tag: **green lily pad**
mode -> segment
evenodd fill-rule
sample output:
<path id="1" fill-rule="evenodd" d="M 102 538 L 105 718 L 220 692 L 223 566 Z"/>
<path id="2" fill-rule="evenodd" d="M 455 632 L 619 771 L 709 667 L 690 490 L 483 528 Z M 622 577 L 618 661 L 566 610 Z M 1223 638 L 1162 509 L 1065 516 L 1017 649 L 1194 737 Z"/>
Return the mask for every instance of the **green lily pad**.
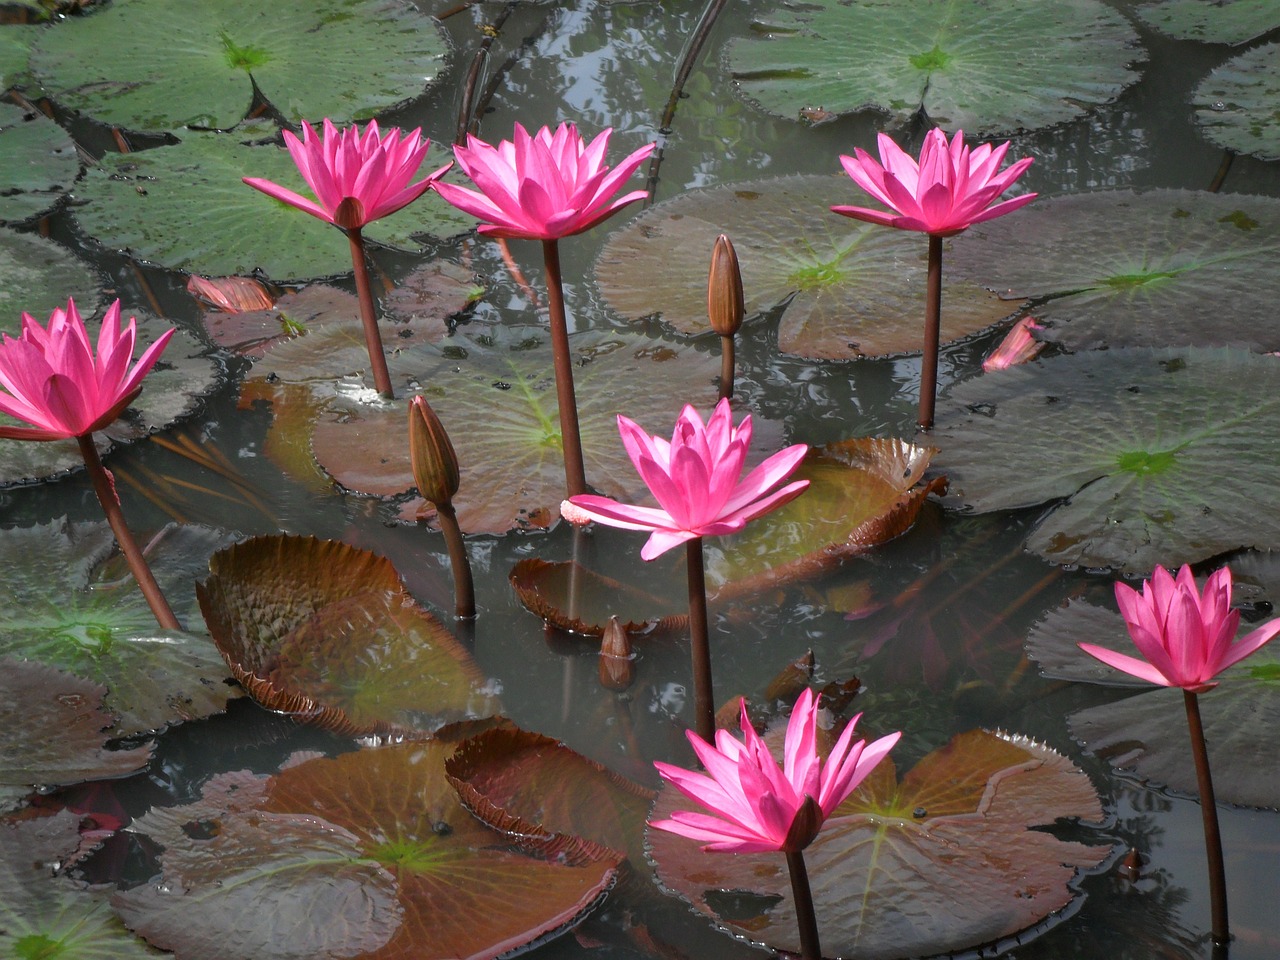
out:
<path id="1" fill-rule="evenodd" d="M 113 718 L 101 708 L 105 687 L 41 663 L 26 662 L 0 658 L 0 727 L 6 734 L 0 741 L 0 808 L 12 806 L 14 801 L 41 787 L 128 776 L 145 767 L 151 759 L 152 745 L 112 751 L 104 747 Z"/>
<path id="2" fill-rule="evenodd" d="M 25 311 L 45 323 L 53 309 L 65 308 L 68 298 L 74 298 L 82 316 L 88 317 L 102 301 L 101 283 L 89 267 L 64 247 L 40 236 L 0 228 L 0 331 L 15 336 L 20 332 L 20 316 Z"/>
<path id="3" fill-rule="evenodd" d="M 215 554 L 209 563 L 210 577 L 196 586 L 200 604 L 213 638 L 236 679 L 263 705 L 347 735 L 427 733 L 455 720 L 491 716 L 500 708 L 482 673 L 463 647 L 408 594 L 393 566 L 385 558 L 335 542 L 283 535 L 252 538 Z"/>
<path id="4" fill-rule="evenodd" d="M 1258 438 L 1269 436 L 1280 409 L 1280 358 L 1227 349 L 1160 351 L 1133 348 L 1056 357 L 972 380 L 953 389 L 932 439 L 943 450 L 934 462 L 951 479 L 951 496 L 978 513 L 1064 501 L 1042 518 L 1027 540 L 1027 548 L 1053 563 L 1106 567 L 1147 576 L 1157 563 L 1172 567 L 1244 547 L 1267 549 L 1280 545 L 1280 495 L 1272 451 Z"/>
<path id="5" fill-rule="evenodd" d="M 127 154 L 108 154 L 86 173 L 75 194 L 87 203 L 73 211 L 86 232 L 100 243 L 163 266 L 208 275 L 248 274 L 257 270 L 279 281 L 352 273 L 350 246 L 338 228 L 248 187 L 240 178 L 252 174 L 301 191 L 307 190 L 287 150 L 273 146 L 251 146 L 232 135 L 185 130 L 181 143 Z M 401 250 L 421 252 L 422 246 L 410 238 L 421 233 L 452 237 L 473 227 L 474 220 L 464 220 L 433 192 L 395 214 L 365 227 L 365 239 Z M 421 171 L 424 176 L 448 158 L 434 145 Z"/>
<path id="6" fill-rule="evenodd" d="M 733 39 L 726 48 L 725 62 L 741 92 L 771 113 L 797 120 L 808 107 L 840 115 L 872 107 L 889 113 L 894 123 L 908 123 L 921 110 L 938 126 L 980 134 L 1036 129 L 1078 117 L 1092 106 L 1111 101 L 1138 77 L 1131 65 L 1144 59 L 1135 30 L 1121 14 L 1096 0 L 1066 0 L 1047 6 L 1035 0 L 890 0 L 852 4 L 831 0 L 813 0 L 802 7 L 761 14 L 753 26 L 758 36 Z"/>
<path id="7" fill-rule="evenodd" d="M 1063 841 L 1038 828 L 1065 818 L 1101 821 L 1102 807 L 1087 776 L 1062 755 L 1025 737 L 976 730 L 960 735 L 926 756 L 898 782 L 891 759 L 885 759 L 829 820 L 804 853 L 825 954 L 874 960 L 938 955 L 992 943 L 1031 927 L 1073 901 L 1078 872 L 1098 866 L 1111 848 Z M 704 854 L 696 842 L 651 828 L 646 835 L 660 881 L 736 936 L 780 950 L 800 952 L 786 860 L 781 854 Z M 649 819 L 656 820 L 693 805 L 670 785 L 664 785 Z"/>
<path id="8" fill-rule="evenodd" d="M 0 89 L 8 89 L 27 73 L 32 45 L 38 32 L 32 28 L 24 25 L 0 25 Z"/>
<path id="9" fill-rule="evenodd" d="M 1039 200 L 1017 215 L 981 223 L 955 239 L 952 262 L 957 275 L 977 280 L 1010 296 L 1045 300 L 1034 311 L 1045 328 L 1036 337 L 1058 342 L 1073 350 L 1129 346 L 1244 346 L 1261 351 L 1280 350 L 1280 326 L 1274 323 L 1274 303 L 1280 295 L 1280 279 L 1273 267 L 1280 250 L 1280 198 L 1174 190 L 1155 190 L 1146 192 L 1108 191 Z"/>
<path id="10" fill-rule="evenodd" d="M 162 132 L 188 126 L 228 129 L 245 117 L 257 91 L 290 122 L 327 117 L 338 123 L 371 116 L 421 94 L 441 73 L 448 51 L 438 23 L 409 5 L 375 0 L 278 0 L 267 6 L 253 0 L 210 0 L 195 6 L 176 6 L 164 0 L 119 0 L 89 16 L 68 20 L 41 34 L 31 58 L 31 70 L 57 103 L 107 124 L 132 130 Z"/>
<path id="11" fill-rule="evenodd" d="M 1139 7 L 1137 14 L 1144 23 L 1166 35 L 1179 39 L 1234 45 L 1245 43 L 1280 27 L 1280 14 L 1272 0 L 1162 0 Z"/>
<path id="12" fill-rule="evenodd" d="M 173 951 L 179 960 L 210 960 L 221 957 L 303 960 L 317 956 L 488 960 L 568 928 L 590 910 L 611 884 L 620 856 L 587 841 L 534 839 L 517 844 L 481 823 L 464 808 L 442 773 L 453 744 L 431 742 L 402 744 L 306 761 L 261 782 L 242 774 L 215 778 L 195 805 L 152 811 L 130 827 L 165 844 L 160 880 L 116 895 L 112 902 L 127 924 L 154 944 Z"/>
<path id="13" fill-rule="evenodd" d="M 829 205 L 857 203 L 860 192 L 847 176 L 777 178 L 693 191 L 652 207 L 609 238 L 595 266 L 599 287 L 609 305 L 630 320 L 654 316 L 684 335 L 711 334 L 705 303 L 711 250 L 718 233 L 731 235 L 741 266 L 748 317 L 787 304 L 778 328 L 778 346 L 785 353 L 812 359 L 846 359 L 917 352 L 922 348 L 927 241 L 915 233 L 884 228 L 832 214 Z M 947 343 L 994 325 L 1018 309 L 1019 304 L 1003 302 L 971 282 L 946 280 L 940 339 Z"/>
<path id="14" fill-rule="evenodd" d="M 1275 106 L 1280 93 L 1280 43 L 1272 43 L 1246 52 L 1215 69 L 1197 87 L 1192 96 L 1196 122 L 1207 139 L 1229 150 L 1267 160 L 1280 159 L 1280 118 Z"/>
<path id="15" fill-rule="evenodd" d="M 0 223 L 14 223 L 28 220 L 49 210 L 67 193 L 79 174 L 79 159 L 71 139 L 62 128 L 38 112 L 29 113 L 13 105 L 0 103 L 0 179 Z"/>

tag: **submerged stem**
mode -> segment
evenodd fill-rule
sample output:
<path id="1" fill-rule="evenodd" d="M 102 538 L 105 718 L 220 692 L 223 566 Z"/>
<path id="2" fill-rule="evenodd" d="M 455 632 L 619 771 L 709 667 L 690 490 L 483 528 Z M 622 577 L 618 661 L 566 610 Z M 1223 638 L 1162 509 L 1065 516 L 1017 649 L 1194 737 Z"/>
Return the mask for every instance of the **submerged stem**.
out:
<path id="1" fill-rule="evenodd" d="M 565 466 L 567 497 L 588 493 L 579 431 L 578 417 L 564 303 L 562 279 L 557 239 L 543 240 L 551 333 L 563 454 Z"/>
<path id="2" fill-rule="evenodd" d="M 687 571 L 689 602 L 692 666 L 695 695 L 696 732 L 706 742 L 713 743 L 715 735 L 715 711 L 709 647 L 707 609 L 703 557 L 702 537 L 695 537 L 687 542 Z"/>
<path id="3" fill-rule="evenodd" d="M 786 852 L 797 919 L 803 960 L 821 960 L 822 956 L 816 916 L 806 867 L 802 851 Z"/>
<path id="4" fill-rule="evenodd" d="M 1196 693 L 1184 689 L 1184 699 L 1199 790 L 1207 857 L 1212 917 L 1212 939 L 1216 945 L 1225 945 L 1230 941 L 1224 861 L 1214 790 L 1212 782 L 1206 745 Z"/>
<path id="5" fill-rule="evenodd" d="M 365 340 L 375 387 L 380 395 L 387 399 L 393 399 L 394 395 L 378 325 L 361 231 L 360 227 L 352 227 L 345 230 L 349 241 Z"/>
<path id="6" fill-rule="evenodd" d="M 935 410 L 940 329 L 941 284 L 942 260 L 942 237 L 929 235 L 925 326 L 920 389 L 918 424 L 921 430 L 929 430 L 933 426 Z"/>

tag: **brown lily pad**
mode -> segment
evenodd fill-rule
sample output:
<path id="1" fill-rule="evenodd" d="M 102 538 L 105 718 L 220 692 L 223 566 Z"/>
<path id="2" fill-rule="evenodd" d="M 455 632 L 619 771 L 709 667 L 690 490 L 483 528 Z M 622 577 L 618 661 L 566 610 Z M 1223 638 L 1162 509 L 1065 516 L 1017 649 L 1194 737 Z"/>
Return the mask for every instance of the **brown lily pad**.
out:
<path id="1" fill-rule="evenodd" d="M 669 594 L 658 596 L 597 573 L 574 561 L 550 562 L 537 558 L 525 558 L 516 563 L 509 575 L 509 581 L 521 602 L 527 609 L 562 630 L 597 638 L 601 636 L 611 616 L 617 616 L 627 632 L 632 634 L 661 633 L 685 629 L 688 622 L 688 613 L 681 596 Z"/>

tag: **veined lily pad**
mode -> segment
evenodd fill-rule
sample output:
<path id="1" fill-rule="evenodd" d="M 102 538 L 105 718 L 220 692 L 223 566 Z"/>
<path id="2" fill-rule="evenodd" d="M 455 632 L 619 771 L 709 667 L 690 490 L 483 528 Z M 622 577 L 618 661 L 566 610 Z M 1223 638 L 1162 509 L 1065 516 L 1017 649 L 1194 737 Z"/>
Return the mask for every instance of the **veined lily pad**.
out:
<path id="1" fill-rule="evenodd" d="M 841 359 L 918 352 L 922 347 L 927 244 L 921 235 L 864 223 L 830 213 L 832 203 L 857 203 L 858 189 L 847 176 L 785 177 L 693 191 L 650 208 L 607 242 L 596 264 L 596 276 L 603 296 L 615 310 L 631 320 L 654 315 L 683 335 L 711 334 L 706 312 L 707 275 L 713 243 L 720 232 L 731 235 L 740 261 L 748 316 L 788 302 L 778 330 L 779 348 L 786 353 L 813 359 Z M 1018 304 L 1002 302 L 976 285 L 949 278 L 945 285 L 941 339 L 953 341 L 993 325 L 1018 309 Z"/>
<path id="2" fill-rule="evenodd" d="M 514 843 L 478 821 L 462 805 L 442 773 L 452 743 L 409 743 L 310 760 L 263 781 L 222 776 L 206 787 L 204 800 L 188 807 L 154 810 L 131 827 L 166 844 L 161 881 L 116 894 L 113 903 L 131 928 L 183 960 L 223 958 L 302 960 L 319 956 L 358 956 L 379 960 L 413 957 L 419 960 L 489 960 L 569 927 L 594 906 L 611 883 L 620 855 L 579 839 Z M 195 840 L 189 826 L 203 827 Z"/>
<path id="3" fill-rule="evenodd" d="M 1119 701 L 1078 711 L 1068 717 L 1071 732 L 1086 748 L 1120 768 L 1131 769 L 1143 777 L 1195 796 L 1198 788 L 1181 690 L 1158 687 L 1108 667 L 1076 646 L 1084 641 L 1138 657 L 1120 614 L 1085 602 L 1074 602 L 1039 621 L 1027 639 L 1028 654 L 1039 663 L 1045 677 L 1129 686 L 1144 691 Z M 1276 787 L 1280 764 L 1274 748 L 1274 735 L 1280 720 L 1280 654 L 1272 647 L 1266 647 L 1221 674 L 1218 686 L 1199 696 L 1217 801 L 1263 808 L 1280 808 L 1280 795 Z M 1243 634 L 1257 625 L 1244 623 L 1240 629 Z"/>
<path id="4" fill-rule="evenodd" d="M 22 25 L 0 25 L 0 89 L 7 89 L 15 84 L 18 79 L 27 72 L 32 45 L 37 33 L 35 29 Z"/>
<path id="5" fill-rule="evenodd" d="M 1040 128 L 1075 118 L 1092 106 L 1112 100 L 1138 77 L 1130 65 L 1144 58 L 1134 29 L 1122 15 L 1097 0 L 1067 0 L 1047 6 L 1035 0 L 881 0 L 851 4 L 833 0 L 816 0 L 798 8 L 761 15 L 756 28 L 763 37 L 733 40 L 726 49 L 726 63 L 741 91 L 773 114 L 799 120 L 805 108 L 819 108 L 838 115 L 872 107 L 888 112 L 896 123 L 906 123 L 921 110 L 938 126 L 981 134 Z"/>
<path id="6" fill-rule="evenodd" d="M 1207 3 L 1203 0 L 1161 0 L 1139 8 L 1137 14 L 1146 24 L 1174 38 L 1235 45 L 1242 44 L 1280 27 L 1280 14 L 1271 0 L 1217 0 Z"/>
<path id="7" fill-rule="evenodd" d="M 262 177 L 303 192 L 307 189 L 286 149 L 269 146 L 250 146 L 231 134 L 184 131 L 182 143 L 126 154 L 108 154 L 86 174 L 75 194 L 88 203 L 75 208 L 75 214 L 87 233 L 105 246 L 125 250 L 133 256 L 171 268 L 206 274 L 263 273 L 278 280 L 349 274 L 352 269 L 349 243 L 337 228 L 246 186 L 240 178 L 249 175 Z M 369 225 L 363 232 L 366 239 L 402 250 L 419 251 L 422 247 L 410 238 L 417 234 L 457 235 L 473 226 L 432 192 L 393 215 Z M 424 175 L 447 158 L 434 145 L 422 171 Z"/>
<path id="8" fill-rule="evenodd" d="M 602 635 L 611 616 L 617 616 L 628 633 L 666 632 L 685 628 L 688 622 L 688 613 L 682 597 L 669 594 L 656 596 L 600 574 L 572 561 L 554 563 L 531 557 L 520 560 L 510 572 L 509 581 L 523 606 L 560 629 L 596 638 Z"/>
<path id="9" fill-rule="evenodd" d="M 891 759 L 885 759 L 830 819 L 804 853 L 826 954 L 872 960 L 939 955 L 991 943 L 1032 927 L 1072 901 L 1077 873 L 1099 865 L 1111 848 L 1062 841 L 1037 828 L 1064 818 L 1102 820 L 1102 807 L 1088 778 L 1065 757 L 1024 737 L 976 730 L 959 735 L 924 758 L 898 782 Z M 797 954 L 799 948 L 788 874 L 782 854 L 705 854 L 694 841 L 649 828 L 647 836 L 660 881 L 737 936 Z M 693 804 L 667 784 L 660 793 L 650 819 L 666 818 L 674 809 L 691 809 Z M 726 891 L 743 908 L 731 913 L 716 908 L 726 903 Z"/>
<path id="10" fill-rule="evenodd" d="M 1043 518 L 1028 539 L 1026 547 L 1051 562 L 1110 568 L 1147 576 L 1157 563 L 1172 567 L 1243 547 L 1280 547 L 1280 488 L 1276 486 L 1274 454 L 1259 438 L 1269 437 L 1280 411 L 1280 358 L 1230 349 L 1158 351 L 1133 348 L 1056 357 L 972 380 L 953 389 L 932 439 L 942 450 L 935 462 L 951 479 L 951 495 L 979 513 L 1065 500 Z"/>
<path id="11" fill-rule="evenodd" d="M 407 593 L 389 560 L 339 543 L 285 535 L 253 538 L 215 554 L 210 563 L 211 576 L 196 587 L 208 627 L 233 674 L 262 705 L 346 734 L 401 734 L 433 730 L 450 721 L 493 715 L 500 707 L 485 686 L 485 678 L 464 648 Z"/>
<path id="12" fill-rule="evenodd" d="M 1280 294 L 1280 279 L 1273 267 L 1280 250 L 1280 198 L 1172 190 L 1106 191 L 1041 200 L 1011 216 L 979 224 L 955 239 L 952 262 L 957 275 L 977 280 L 1010 296 L 1044 299 L 1034 312 L 1046 329 L 1036 335 L 1075 350 L 1122 346 L 1239 345 L 1262 351 L 1280 350 L 1280 325 L 1274 324 L 1274 305 Z"/>
<path id="13" fill-rule="evenodd" d="M 49 210 L 71 187 L 79 173 L 79 160 L 70 137 L 55 123 L 39 113 L 30 114 L 14 105 L 0 103 L 0 179 L 0 222 L 18 222 L 30 219 Z"/>
<path id="14" fill-rule="evenodd" d="M 1196 121 L 1208 140 L 1238 153 L 1253 155 L 1265 160 L 1280 160 L 1280 122 L 1275 105 L 1280 95 L 1280 43 L 1273 43 L 1246 52 L 1217 68 L 1199 84 L 1192 96 L 1192 102 L 1196 110 Z M 1280 17 L 1275 17 L 1275 8 L 1271 7 L 1274 25 L 1280 25 Z"/>
<path id="15" fill-rule="evenodd" d="M 257 91 L 291 122 L 328 117 L 337 123 L 372 115 L 418 95 L 439 76 L 448 52 L 437 23 L 410 5 L 384 0 L 278 0 L 266 6 L 253 0 L 211 0 L 190 7 L 161 0 L 120 0 L 90 16 L 69 20 L 43 32 L 32 55 L 32 71 L 56 102 L 108 124 L 133 130 L 161 132 L 188 126 L 230 129 L 246 115 Z"/>
<path id="16" fill-rule="evenodd" d="M 91 269 L 64 247 L 40 236 L 0 228 L 0 331 L 16 336 L 20 333 L 22 312 L 30 313 L 44 324 L 54 309 L 65 308 L 68 298 L 74 298 L 82 316 L 89 317 L 102 301 L 101 285 Z"/>

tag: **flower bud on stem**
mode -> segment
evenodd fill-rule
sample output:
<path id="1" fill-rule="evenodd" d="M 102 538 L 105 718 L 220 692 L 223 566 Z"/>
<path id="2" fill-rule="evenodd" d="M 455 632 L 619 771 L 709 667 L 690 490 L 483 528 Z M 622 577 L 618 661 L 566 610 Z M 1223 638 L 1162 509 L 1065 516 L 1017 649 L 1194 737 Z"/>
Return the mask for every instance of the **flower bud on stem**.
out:
<path id="1" fill-rule="evenodd" d="M 456 453 L 445 429 L 425 398 L 416 396 L 410 399 L 408 417 L 410 458 L 413 475 L 420 494 L 435 505 L 440 526 L 446 540 L 455 586 L 455 613 L 458 619 L 472 619 L 476 614 L 472 574 L 463 538 L 452 502 L 460 484 L 460 474 Z"/>
<path id="2" fill-rule="evenodd" d="M 722 365 L 719 398 L 724 399 L 732 398 L 735 381 L 735 335 L 740 328 L 745 314 L 744 296 L 740 268 L 733 244 L 727 235 L 720 234 L 714 244 L 708 282 L 708 314 L 711 326 L 721 338 L 722 352 Z"/>

